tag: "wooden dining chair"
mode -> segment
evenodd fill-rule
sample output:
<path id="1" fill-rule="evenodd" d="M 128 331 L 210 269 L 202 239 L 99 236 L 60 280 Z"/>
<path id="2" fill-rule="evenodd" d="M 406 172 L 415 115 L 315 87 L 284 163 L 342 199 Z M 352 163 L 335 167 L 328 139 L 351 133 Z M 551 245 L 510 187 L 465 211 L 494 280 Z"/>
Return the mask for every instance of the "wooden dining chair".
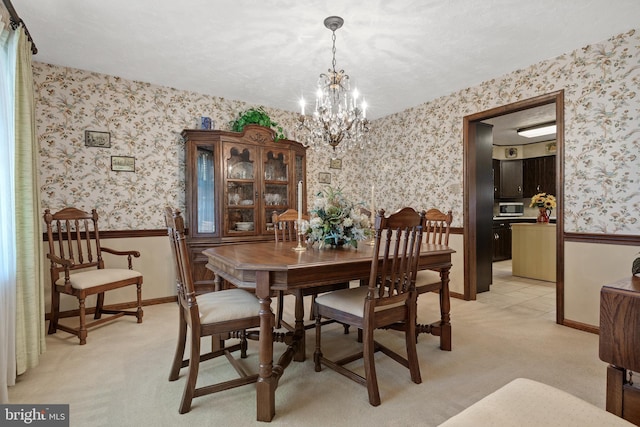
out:
<path id="1" fill-rule="evenodd" d="M 193 398 L 256 382 L 258 374 L 248 374 L 243 366 L 230 353 L 240 349 L 242 358 L 246 357 L 247 343 L 246 329 L 260 327 L 259 313 L 260 307 L 258 299 L 251 293 L 238 288 L 227 289 L 196 295 L 192 277 L 190 261 L 184 233 L 184 221 L 180 211 L 167 207 L 165 211 L 165 220 L 169 235 L 176 272 L 176 280 L 179 310 L 179 332 L 176 350 L 168 381 L 178 380 L 181 368 L 188 367 L 186 383 L 178 413 L 183 414 L 190 411 Z M 212 359 L 221 355 L 225 355 L 240 377 L 210 385 L 196 386 L 200 362 Z M 209 336 L 220 339 L 220 349 L 200 355 L 201 339 Z M 223 340 L 227 338 L 240 338 L 240 343 L 225 348 Z M 188 329 L 190 333 L 190 351 L 189 358 L 184 359 Z"/>
<path id="2" fill-rule="evenodd" d="M 89 213 L 73 207 L 67 207 L 53 214 L 46 208 L 44 215 L 49 251 L 47 257 L 50 261 L 50 273 L 52 290 L 51 314 L 48 333 L 53 335 L 59 329 L 75 335 L 80 339 L 80 345 L 86 344 L 88 329 L 126 315 L 135 316 L 138 323 L 142 323 L 143 312 L 141 300 L 141 292 L 143 277 L 141 273 L 132 269 L 132 257 L 140 257 L 139 251 L 119 251 L 101 246 L 98 223 L 98 215 L 95 209 Z M 128 286 L 135 286 L 137 299 L 135 310 L 118 310 L 104 308 L 105 293 L 112 290 L 122 288 Z M 61 293 L 71 295 L 78 299 L 79 307 L 79 327 L 73 328 L 59 323 Z M 108 268 L 103 258 L 103 253 L 127 257 L 128 268 Z M 87 313 L 86 298 L 92 295 L 97 295 L 94 317 L 94 321 L 87 323 L 85 318 Z M 101 319 L 103 313 L 111 315 Z"/>
<path id="3" fill-rule="evenodd" d="M 453 218 L 451 209 L 446 213 L 434 208 L 426 210 L 426 225 L 424 231 L 424 242 L 428 244 L 449 245 L 449 240 L 450 228 Z M 441 268 L 437 267 L 427 270 L 418 271 L 416 281 L 416 290 L 418 295 L 428 292 L 439 292 L 442 288 L 442 275 L 443 271 L 448 270 L 449 266 Z M 416 334 L 431 332 L 431 325 L 423 324 L 417 324 L 416 329 Z"/>
<path id="4" fill-rule="evenodd" d="M 296 222 L 298 218 L 298 212 L 294 209 L 288 209 L 279 215 L 276 211 L 272 215 L 272 221 L 275 233 L 275 241 L 277 242 L 281 241 L 286 242 L 297 242 L 297 231 Z M 308 221 L 310 216 L 302 213 L 301 218 Z"/>
<path id="5" fill-rule="evenodd" d="M 275 232 L 275 239 L 276 243 L 280 241 L 287 242 L 293 242 L 297 241 L 297 228 L 295 224 L 298 218 L 298 211 L 291 208 L 280 214 L 273 212 L 272 221 Z M 344 289 L 349 287 L 349 283 L 338 283 L 316 287 L 296 290 L 294 293 L 296 300 L 296 310 L 300 310 L 304 313 L 303 300 L 304 296 L 311 296 L 312 300 L 310 312 L 310 320 L 314 320 L 313 307 L 313 303 L 317 294 L 340 289 Z M 278 291 L 277 298 L 276 321 L 276 328 L 283 326 L 290 331 L 294 330 L 294 326 L 283 320 L 284 292 Z M 306 330 L 316 326 L 312 323 L 305 326 Z M 309 216 L 303 214 L 302 219 L 308 220 Z M 346 334 L 349 329 L 345 329 Z"/>
<path id="6" fill-rule="evenodd" d="M 331 292 L 318 296 L 315 302 L 316 324 L 316 343 L 314 355 L 315 372 L 319 372 L 324 365 L 353 380 L 367 387 L 370 405 L 377 406 L 381 404 L 374 358 L 375 351 L 381 351 L 409 369 L 411 380 L 417 384 L 422 383 L 416 349 L 415 329 L 416 319 L 416 297 L 415 283 L 422 238 L 422 233 L 425 226 L 425 211 L 418 213 L 414 209 L 406 207 L 385 218 L 383 209 L 376 215 L 374 245 L 368 286 L 364 286 Z M 325 357 L 321 350 L 322 318 L 333 319 L 350 325 L 362 330 L 363 350 L 353 355 L 334 361 Z M 374 330 L 400 322 L 408 326 L 405 330 L 406 357 L 386 347 L 374 340 Z M 364 377 L 344 366 L 360 358 L 364 361 Z"/>

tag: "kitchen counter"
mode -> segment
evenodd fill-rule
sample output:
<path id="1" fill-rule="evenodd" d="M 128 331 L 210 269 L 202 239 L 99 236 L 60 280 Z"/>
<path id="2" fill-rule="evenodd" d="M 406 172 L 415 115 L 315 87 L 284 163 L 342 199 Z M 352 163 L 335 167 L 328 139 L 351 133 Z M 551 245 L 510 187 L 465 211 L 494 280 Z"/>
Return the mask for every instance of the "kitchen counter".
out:
<path id="1" fill-rule="evenodd" d="M 556 281 L 556 225 L 543 223 L 511 223 L 512 237 L 512 275 L 554 282 Z"/>
<path id="2" fill-rule="evenodd" d="M 494 216 L 493 219 L 494 221 L 499 220 L 511 220 L 509 221 L 516 220 L 523 220 L 528 221 L 533 220 L 534 222 L 537 218 L 537 216 Z M 557 217 L 550 217 L 550 220 L 555 222 L 556 218 Z"/>

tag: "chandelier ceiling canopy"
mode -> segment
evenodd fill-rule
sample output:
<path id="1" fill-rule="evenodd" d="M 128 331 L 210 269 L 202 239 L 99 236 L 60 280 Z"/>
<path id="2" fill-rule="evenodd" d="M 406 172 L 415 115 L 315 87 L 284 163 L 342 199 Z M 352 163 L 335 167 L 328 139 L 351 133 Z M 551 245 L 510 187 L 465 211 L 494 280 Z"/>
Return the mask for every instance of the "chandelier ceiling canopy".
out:
<path id="1" fill-rule="evenodd" d="M 350 79 L 344 70 L 337 70 L 335 54 L 336 30 L 342 27 L 344 20 L 337 16 L 330 16 L 324 20 L 325 27 L 332 31 L 332 67 L 325 73 L 320 74 L 317 85 L 317 90 L 314 110 L 311 115 L 305 117 L 305 100 L 301 99 L 301 112 L 298 129 L 304 131 L 305 135 L 301 138 L 301 142 L 306 146 L 317 148 L 328 146 L 332 147 L 332 157 L 336 157 L 351 148 L 362 148 L 368 143 L 367 134 L 369 130 L 369 122 L 366 118 L 366 101 L 362 100 L 359 104 L 359 94 L 356 88 L 350 92 Z"/>

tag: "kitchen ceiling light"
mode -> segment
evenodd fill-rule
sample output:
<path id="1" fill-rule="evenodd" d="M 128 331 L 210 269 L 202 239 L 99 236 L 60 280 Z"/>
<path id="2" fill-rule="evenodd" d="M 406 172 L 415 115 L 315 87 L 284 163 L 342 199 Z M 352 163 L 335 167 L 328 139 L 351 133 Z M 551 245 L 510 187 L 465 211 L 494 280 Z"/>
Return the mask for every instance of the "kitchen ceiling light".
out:
<path id="1" fill-rule="evenodd" d="M 518 129 L 517 134 L 523 137 L 530 138 L 555 134 L 556 132 L 556 125 L 554 121 L 550 123 L 546 123 L 530 127 Z"/>
<path id="2" fill-rule="evenodd" d="M 314 110 L 310 116 L 305 116 L 304 107 L 304 99 L 300 102 L 302 110 L 299 120 L 298 129 L 304 130 L 306 134 L 301 140 L 303 145 L 318 148 L 328 146 L 332 147 L 332 158 L 336 158 L 340 154 L 351 148 L 357 147 L 361 148 L 368 142 L 366 136 L 369 130 L 369 122 L 366 118 L 366 109 L 367 105 L 364 99 L 358 105 L 358 90 L 350 91 L 349 76 L 342 70 L 336 70 L 336 64 L 335 31 L 343 26 L 344 20 L 337 16 L 330 16 L 324 20 L 325 27 L 332 31 L 332 39 L 333 43 L 332 52 L 332 67 L 325 73 L 320 74 Z"/>

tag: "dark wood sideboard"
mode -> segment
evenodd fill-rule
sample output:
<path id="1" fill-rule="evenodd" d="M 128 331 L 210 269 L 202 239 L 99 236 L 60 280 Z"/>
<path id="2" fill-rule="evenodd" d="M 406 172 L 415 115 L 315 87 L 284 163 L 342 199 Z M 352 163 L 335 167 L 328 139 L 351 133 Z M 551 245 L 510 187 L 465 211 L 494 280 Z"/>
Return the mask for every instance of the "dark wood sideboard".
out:
<path id="1" fill-rule="evenodd" d="M 640 426 L 640 388 L 635 383 L 640 381 L 640 373 L 637 377 L 632 374 L 640 372 L 640 277 L 633 276 L 602 287 L 600 297 L 600 313 L 599 356 L 602 361 L 609 363 L 607 370 L 606 403 L 606 410 Z"/>

